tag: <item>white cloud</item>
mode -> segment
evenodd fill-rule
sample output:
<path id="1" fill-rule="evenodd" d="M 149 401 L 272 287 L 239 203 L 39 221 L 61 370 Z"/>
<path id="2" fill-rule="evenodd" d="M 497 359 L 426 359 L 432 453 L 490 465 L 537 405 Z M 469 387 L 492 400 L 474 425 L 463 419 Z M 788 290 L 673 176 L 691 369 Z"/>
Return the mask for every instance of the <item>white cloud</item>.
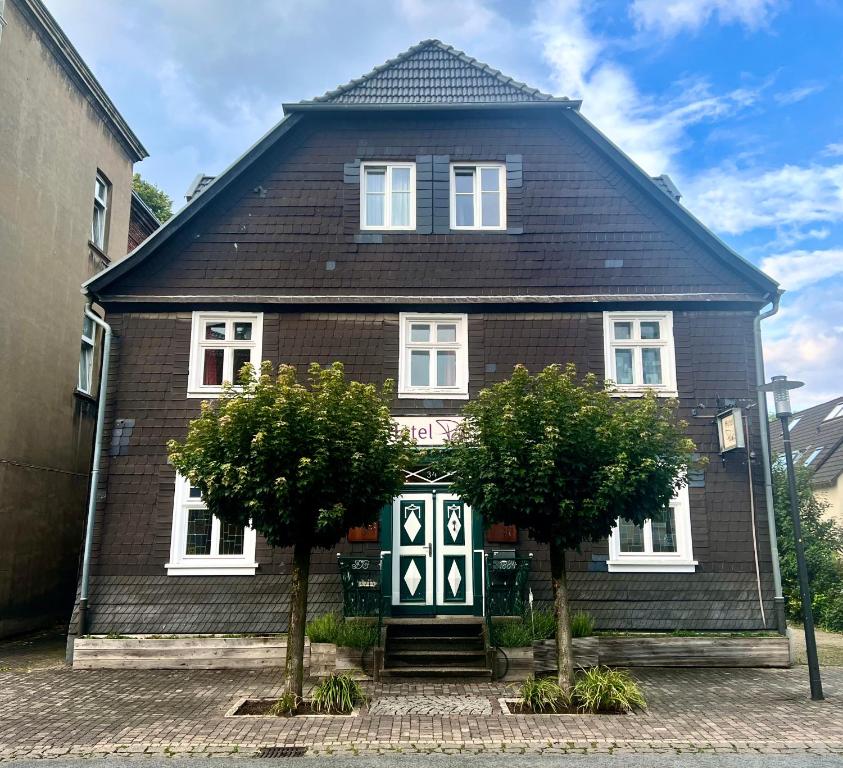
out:
<path id="1" fill-rule="evenodd" d="M 825 166 L 813 164 L 808 166 L 787 165 L 771 170 L 742 170 L 726 166 L 710 170 L 693 178 L 683 179 L 681 188 L 689 207 L 699 218 L 719 232 L 739 234 L 755 229 L 791 225 L 799 226 L 814 222 L 843 222 L 843 164 Z"/>
<path id="2" fill-rule="evenodd" d="M 784 4 L 781 0 L 634 0 L 630 8 L 630 13 L 637 27 L 643 30 L 656 30 L 666 36 L 674 35 L 685 30 L 696 32 L 715 17 L 721 25 L 739 24 L 753 30 L 765 26 Z"/>
<path id="3" fill-rule="evenodd" d="M 823 154 L 829 156 L 843 156 L 843 142 L 839 142 L 837 143 L 830 143 L 823 149 Z"/>
<path id="4" fill-rule="evenodd" d="M 742 88 L 723 94 L 713 94 L 705 80 L 684 79 L 675 83 L 675 94 L 657 99 L 641 94 L 630 74 L 610 58 L 611 41 L 600 38 L 589 28 L 586 4 L 581 0 L 548 0 L 537 5 L 533 30 L 542 47 L 544 57 L 553 69 L 554 92 L 584 100 L 582 113 L 651 175 L 673 170 L 673 158 L 687 145 L 687 128 L 695 124 L 732 114 L 753 104 L 758 99 L 758 89 Z"/>
<path id="5" fill-rule="evenodd" d="M 777 93 L 773 96 L 776 102 L 783 105 L 796 103 L 805 99 L 812 95 L 822 92 L 826 86 L 822 84 L 806 84 L 787 91 Z"/>
<path id="6" fill-rule="evenodd" d="M 843 329 L 838 320 L 843 312 L 843 295 L 838 286 L 815 286 L 806 288 L 795 295 L 785 294 L 781 312 L 762 325 L 765 354 L 765 367 L 767 376 L 782 374 L 805 382 L 806 386 L 791 393 L 795 408 L 801 409 L 840 396 L 842 391 L 839 362 L 843 357 Z"/>
<path id="7" fill-rule="evenodd" d="M 761 261 L 761 269 L 778 281 L 787 290 L 798 290 L 812 284 L 843 274 L 843 249 L 828 249 L 824 250 L 795 250 L 790 252 L 768 256 Z"/>

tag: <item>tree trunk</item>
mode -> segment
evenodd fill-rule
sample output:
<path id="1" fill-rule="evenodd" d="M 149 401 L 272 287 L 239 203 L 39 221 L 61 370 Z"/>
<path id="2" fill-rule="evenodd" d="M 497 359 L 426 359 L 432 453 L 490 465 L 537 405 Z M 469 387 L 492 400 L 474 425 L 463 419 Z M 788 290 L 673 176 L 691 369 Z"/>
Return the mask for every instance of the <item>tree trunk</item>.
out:
<path id="1" fill-rule="evenodd" d="M 573 686 L 573 657 L 572 640 L 568 598 L 567 580 L 565 568 L 565 551 L 558 543 L 550 542 L 550 554 L 551 572 L 554 596 L 554 607 L 557 625 L 556 630 L 556 644 L 558 668 L 558 683 L 567 694 Z"/>
<path id="2" fill-rule="evenodd" d="M 311 550 L 309 545 L 298 543 L 294 547 L 291 578 L 290 605 L 285 670 L 285 690 L 290 691 L 301 697 L 303 690 L 304 668 L 304 649 L 308 585 Z"/>

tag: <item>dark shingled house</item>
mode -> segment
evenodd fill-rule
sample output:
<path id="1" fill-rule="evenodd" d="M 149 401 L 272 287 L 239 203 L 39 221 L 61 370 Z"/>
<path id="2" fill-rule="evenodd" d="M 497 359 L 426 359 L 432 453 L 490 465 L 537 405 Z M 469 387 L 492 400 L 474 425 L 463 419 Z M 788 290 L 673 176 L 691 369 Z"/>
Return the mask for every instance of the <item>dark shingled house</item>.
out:
<path id="1" fill-rule="evenodd" d="M 290 551 L 271 549 L 254 533 L 221 525 L 203 510 L 202 500 L 167 463 L 165 441 L 185 434 L 188 422 L 244 361 L 344 363 L 349 376 L 365 381 L 398 380 L 393 414 L 425 445 L 442 445 L 464 402 L 523 363 L 533 370 L 566 361 L 618 382 L 618 396 L 639 396 L 646 387 L 679 399 L 689 434 L 709 463 L 671 503 L 640 528 L 622 522 L 610 540 L 574 552 L 568 560 L 574 607 L 591 612 L 601 630 L 758 630 L 777 626 L 777 572 L 765 487 L 766 424 L 753 407 L 760 368 L 757 322 L 762 308 L 777 300 L 778 285 L 728 248 L 681 206 L 669 178 L 651 179 L 580 114 L 578 101 L 543 94 L 433 39 L 318 99 L 285 105 L 286 118 L 126 258 L 85 284 L 88 295 L 105 308 L 114 333 L 88 607 L 89 630 L 96 633 L 235 633 L 284 631 L 287 622 Z M 383 512 L 378 530 L 354 532 L 338 551 L 383 563 L 383 590 L 390 615 L 483 615 L 486 553 L 506 549 L 533 556 L 529 583 L 537 603 L 550 598 L 547 555 L 520 530 L 484 528 L 442 479 L 420 469 L 408 474 L 405 493 Z M 343 609 L 337 552 L 316 553 L 311 569 L 310 614 Z M 715 416 L 742 406 L 747 448 L 721 453 Z"/>

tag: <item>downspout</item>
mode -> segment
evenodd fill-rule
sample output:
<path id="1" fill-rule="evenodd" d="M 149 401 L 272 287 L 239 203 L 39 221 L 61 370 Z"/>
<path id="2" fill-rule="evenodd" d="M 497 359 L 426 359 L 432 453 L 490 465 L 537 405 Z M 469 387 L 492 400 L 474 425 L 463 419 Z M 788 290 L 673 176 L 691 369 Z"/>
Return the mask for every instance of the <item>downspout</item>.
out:
<path id="1" fill-rule="evenodd" d="M 86 634 L 91 559 L 96 515 L 97 498 L 104 426 L 112 331 L 110 325 L 92 311 L 90 300 L 85 308 L 84 315 L 105 331 L 102 350 L 101 370 L 98 397 L 97 420 L 95 434 L 92 469 L 90 480 L 85 539 L 80 590 L 78 632 L 79 637 Z"/>
<path id="2" fill-rule="evenodd" d="M 785 601 L 783 596 L 780 564 L 777 543 L 777 536 L 774 509 L 769 432 L 769 423 L 766 406 L 766 396 L 762 392 L 764 408 L 759 405 L 760 437 L 765 494 L 774 587 L 774 612 L 776 629 L 782 634 L 786 634 Z M 755 364 L 757 385 L 761 386 L 766 383 L 761 334 L 761 321 L 775 315 L 779 310 L 781 291 L 779 291 L 772 300 L 772 305 L 769 310 L 760 312 L 754 319 Z"/>

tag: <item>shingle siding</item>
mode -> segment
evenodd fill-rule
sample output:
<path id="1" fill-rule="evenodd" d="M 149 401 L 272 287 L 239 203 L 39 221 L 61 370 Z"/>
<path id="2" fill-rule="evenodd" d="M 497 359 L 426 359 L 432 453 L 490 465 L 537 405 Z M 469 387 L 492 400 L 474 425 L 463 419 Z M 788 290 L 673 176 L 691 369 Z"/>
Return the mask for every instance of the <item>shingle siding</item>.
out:
<path id="1" fill-rule="evenodd" d="M 551 295 L 712 293 L 762 296 L 745 279 L 706 249 L 569 124 L 551 116 L 514 112 L 508 113 L 309 115 L 260 163 L 192 220 L 181 234 L 107 288 L 108 295 L 341 295 Z M 419 226 L 416 232 L 372 234 L 359 231 L 359 160 L 411 160 L 431 156 L 432 182 L 423 167 L 417 177 Z M 510 157 L 508 232 L 449 232 L 448 162 L 504 161 Z M 432 194 L 431 230 L 427 235 L 426 198 Z"/>
<path id="2" fill-rule="evenodd" d="M 260 566 L 255 577 L 167 577 L 164 567 L 169 558 L 175 474 L 166 459 L 166 440 L 183 437 L 190 419 L 199 413 L 199 400 L 186 398 L 191 312 L 113 312 L 108 317 L 115 331 L 105 439 L 108 445 L 119 420 L 135 422 L 119 453 L 104 460 L 94 551 L 90 612 L 92 632 L 245 632 L 285 630 L 290 552 L 270 549 L 259 538 L 256 556 Z M 652 629 L 756 629 L 762 627 L 756 588 L 747 467 L 741 455 L 720 462 L 712 416 L 716 396 L 754 399 L 752 312 L 678 310 L 673 317 L 681 410 L 700 453 L 710 460 L 704 472 L 706 487 L 690 489 L 694 554 L 700 565 L 694 574 L 612 574 L 597 570 L 608 551 L 605 542 L 583 546 L 581 553 L 570 553 L 568 567 L 575 607 L 590 610 L 601 628 Z M 574 361 L 581 370 L 603 375 L 602 314 L 598 312 L 469 313 L 470 394 L 509 375 L 514 364 L 522 362 L 535 371 L 551 363 Z M 350 377 L 375 383 L 398 374 L 398 313 L 389 312 L 265 312 L 263 358 L 297 365 L 303 373 L 310 362 L 343 361 Z M 310 593 L 311 615 L 341 608 L 335 551 L 314 552 Z M 760 467 L 756 458 L 753 473 L 762 584 L 768 619 L 771 615 L 771 569 Z M 546 550 L 526 540 L 522 531 L 521 550 L 535 552 L 533 587 L 537 601 L 550 599 Z M 394 413 L 432 412 L 424 400 L 394 400 Z M 461 403 L 442 401 L 437 412 L 454 413 Z M 354 552 L 377 553 L 379 545 L 353 545 Z M 693 418 L 690 410 L 704 402 L 706 418 Z M 751 446 L 758 446 L 758 424 L 752 423 Z M 339 549 L 353 551 L 346 542 Z"/>

